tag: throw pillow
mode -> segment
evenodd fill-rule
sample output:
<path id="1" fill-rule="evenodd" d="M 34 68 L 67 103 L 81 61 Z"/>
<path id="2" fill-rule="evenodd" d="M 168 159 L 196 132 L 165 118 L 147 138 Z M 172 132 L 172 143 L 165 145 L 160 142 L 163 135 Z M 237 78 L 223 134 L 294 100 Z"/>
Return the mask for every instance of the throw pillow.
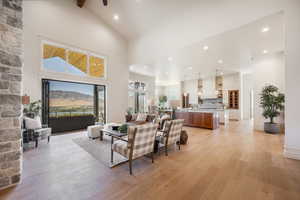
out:
<path id="1" fill-rule="evenodd" d="M 38 116 L 36 119 L 32 119 L 27 117 L 24 118 L 25 122 L 25 125 L 26 129 L 38 129 L 42 128 L 42 126 L 40 118 Z"/>
<path id="2" fill-rule="evenodd" d="M 161 117 L 161 121 L 168 119 L 171 119 L 170 115 L 166 114 L 165 114 Z"/>
<path id="3" fill-rule="evenodd" d="M 131 121 L 136 121 L 137 117 L 137 114 L 132 114 Z"/>

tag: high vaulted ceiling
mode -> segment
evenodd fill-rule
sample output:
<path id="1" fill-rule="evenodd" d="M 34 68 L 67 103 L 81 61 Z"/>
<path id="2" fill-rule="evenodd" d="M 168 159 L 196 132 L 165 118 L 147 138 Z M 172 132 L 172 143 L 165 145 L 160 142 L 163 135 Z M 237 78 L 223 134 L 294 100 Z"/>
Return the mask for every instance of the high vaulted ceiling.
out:
<path id="1" fill-rule="evenodd" d="M 133 39 L 140 36 L 159 28 L 163 26 L 167 26 L 170 22 L 179 18 L 185 11 L 188 12 L 193 8 L 198 7 L 202 4 L 211 4 L 206 0 L 181 0 L 177 1 L 171 0 L 109 0 L 107 7 L 103 6 L 102 2 L 99 0 L 86 0 L 86 7 L 102 18 L 104 21 L 110 25 L 128 39 Z M 113 20 L 113 15 L 117 13 L 120 17 L 120 20 L 117 22 Z"/>
<path id="2" fill-rule="evenodd" d="M 148 66 L 139 64 L 131 66 L 131 70 L 137 72 L 144 74 L 151 74 L 155 75 L 158 83 L 163 84 L 173 83 L 180 80 L 193 79 L 201 77 L 213 76 L 217 71 L 225 74 L 237 72 L 251 72 L 252 68 L 251 67 L 254 60 L 264 55 L 264 51 L 266 50 L 268 55 L 274 53 L 283 52 L 285 48 L 284 32 L 283 13 L 280 12 L 235 29 L 206 39 L 179 49 L 167 57 L 161 57 L 157 59 L 155 64 Z M 270 30 L 266 32 L 261 32 L 266 26 Z M 207 46 L 208 50 L 204 50 L 205 46 Z"/>
<path id="3" fill-rule="evenodd" d="M 225 73 L 250 70 L 251 63 L 254 58 L 261 55 L 264 48 L 270 53 L 284 51 L 284 33 L 283 12 L 280 12 L 282 6 L 279 1 L 275 3 L 270 0 L 266 0 L 262 2 L 258 0 L 246 0 L 242 2 L 239 0 L 109 0 L 109 7 L 104 7 L 99 0 L 87 0 L 85 7 L 90 10 L 99 17 L 129 40 L 130 46 L 129 53 L 134 55 L 130 57 L 130 70 L 139 73 L 156 76 L 157 82 L 164 83 L 176 82 L 186 79 L 190 79 L 200 74 L 207 77 L 215 72 L 217 68 Z M 261 30 L 264 26 L 270 26 L 270 31 L 262 34 Z M 120 20 L 114 20 L 113 15 L 118 14 Z M 210 48 L 206 51 L 203 51 L 204 44 Z M 218 63 L 218 60 L 223 60 L 222 64 Z M 210 35 L 213 31 L 216 34 Z"/>

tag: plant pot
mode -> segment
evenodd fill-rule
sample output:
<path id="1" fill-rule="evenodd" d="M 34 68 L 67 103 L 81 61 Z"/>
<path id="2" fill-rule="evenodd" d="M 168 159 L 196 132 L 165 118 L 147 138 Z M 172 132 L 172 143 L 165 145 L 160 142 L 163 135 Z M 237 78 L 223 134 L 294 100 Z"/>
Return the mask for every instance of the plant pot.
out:
<path id="1" fill-rule="evenodd" d="M 276 134 L 274 133 L 279 133 L 280 131 L 280 124 L 276 123 L 265 122 L 264 125 L 264 131 L 267 133 Z"/>

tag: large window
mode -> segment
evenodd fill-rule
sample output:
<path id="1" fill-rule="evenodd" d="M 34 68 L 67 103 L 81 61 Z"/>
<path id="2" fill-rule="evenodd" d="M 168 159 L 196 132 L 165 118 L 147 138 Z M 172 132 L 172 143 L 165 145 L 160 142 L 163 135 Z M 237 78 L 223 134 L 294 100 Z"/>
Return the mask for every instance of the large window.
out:
<path id="1" fill-rule="evenodd" d="M 75 83 L 56 81 L 50 81 L 49 88 L 49 117 L 77 116 L 92 115 L 94 114 L 94 86 L 92 85 Z"/>
<path id="2" fill-rule="evenodd" d="M 88 125 L 92 125 L 95 121 L 105 123 L 106 114 L 105 113 L 105 97 L 106 93 L 105 86 L 70 82 L 51 80 L 43 80 L 43 117 L 44 123 L 47 123 L 53 130 L 53 132 L 59 132 L 80 129 L 86 128 Z"/>
<path id="3" fill-rule="evenodd" d="M 147 95 L 146 84 L 138 81 L 129 81 L 128 89 L 128 99 L 129 109 L 135 112 L 136 113 L 140 113 L 147 112 L 147 108 L 146 97 Z"/>
<path id="4" fill-rule="evenodd" d="M 43 41 L 43 67 L 45 70 L 63 73 L 80 76 L 88 76 L 92 77 L 105 78 L 105 72 L 106 62 L 104 57 L 95 54 L 88 51 L 67 47 L 57 44 Z"/>

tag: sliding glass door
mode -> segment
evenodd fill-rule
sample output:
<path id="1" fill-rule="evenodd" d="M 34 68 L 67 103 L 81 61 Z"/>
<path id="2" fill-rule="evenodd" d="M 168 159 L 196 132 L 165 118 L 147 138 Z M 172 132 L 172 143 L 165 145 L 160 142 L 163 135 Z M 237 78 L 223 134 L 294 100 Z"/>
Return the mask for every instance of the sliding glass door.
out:
<path id="1" fill-rule="evenodd" d="M 95 121 L 103 122 L 104 124 L 106 115 L 105 110 L 105 92 L 106 94 L 105 86 L 96 85 L 80 83 L 51 80 L 43 80 L 43 122 L 48 124 L 52 128 L 54 133 L 59 132 L 82 129 L 86 128 L 86 127 L 95 123 Z"/>
<path id="2" fill-rule="evenodd" d="M 93 105 L 97 106 L 95 108 L 95 114 L 97 118 L 97 121 L 101 123 L 105 123 L 106 119 L 106 93 L 105 86 L 103 86 L 97 85 L 95 88 L 95 104 Z"/>

